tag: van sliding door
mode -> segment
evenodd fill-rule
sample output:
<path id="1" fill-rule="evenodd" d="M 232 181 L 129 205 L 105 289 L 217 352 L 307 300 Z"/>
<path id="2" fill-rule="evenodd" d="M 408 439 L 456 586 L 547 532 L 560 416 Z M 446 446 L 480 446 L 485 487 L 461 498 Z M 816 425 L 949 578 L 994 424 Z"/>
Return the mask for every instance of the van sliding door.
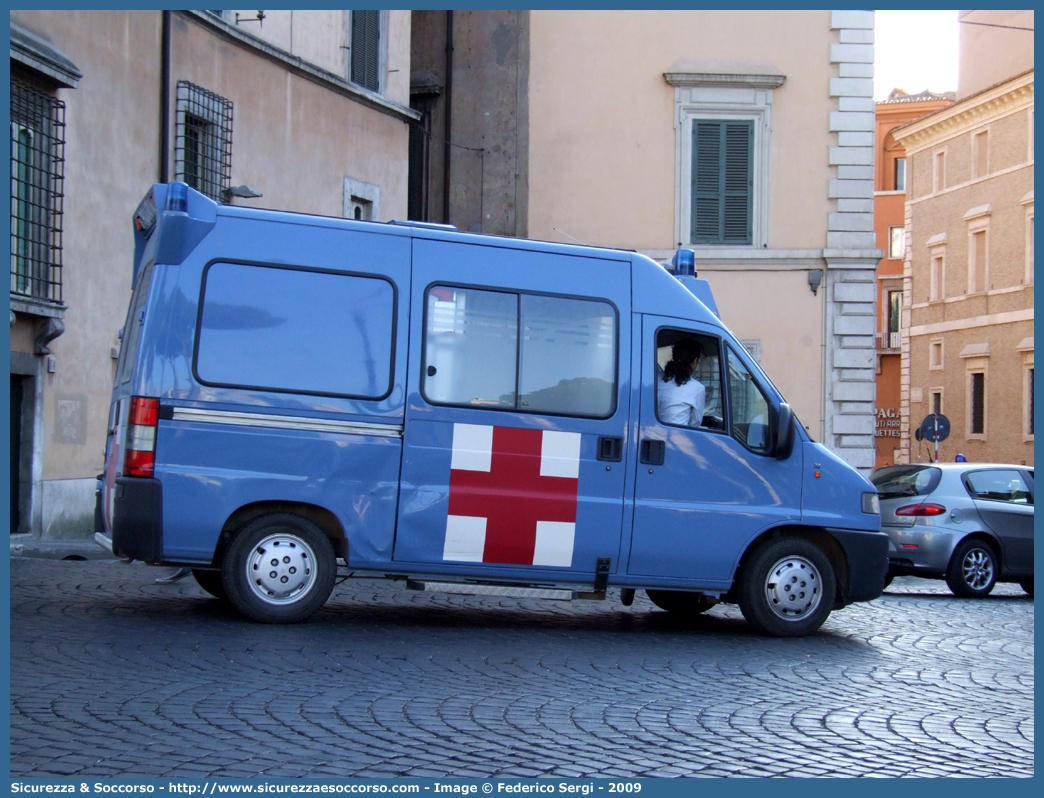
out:
<path id="1" fill-rule="evenodd" d="M 630 336 L 629 263 L 550 252 L 534 252 L 508 247 L 414 240 L 408 391 L 399 514 L 394 552 L 395 562 L 421 564 L 417 570 L 491 578 L 591 582 L 600 559 L 608 559 L 614 572 L 619 558 L 625 475 L 625 439 L 629 407 L 627 387 Z"/>

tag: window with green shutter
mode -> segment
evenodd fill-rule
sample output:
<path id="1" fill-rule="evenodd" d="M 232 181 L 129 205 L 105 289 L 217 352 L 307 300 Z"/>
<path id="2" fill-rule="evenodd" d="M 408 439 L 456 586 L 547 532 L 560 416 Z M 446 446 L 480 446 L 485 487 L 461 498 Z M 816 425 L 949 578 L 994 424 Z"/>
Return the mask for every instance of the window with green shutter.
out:
<path id="1" fill-rule="evenodd" d="M 753 142 L 753 121 L 693 120 L 692 163 L 691 241 L 697 244 L 752 244 Z"/>
<path id="2" fill-rule="evenodd" d="M 351 59 L 350 80 L 373 91 L 380 91 L 379 69 L 380 63 L 380 10 L 352 10 L 351 15 Z"/>

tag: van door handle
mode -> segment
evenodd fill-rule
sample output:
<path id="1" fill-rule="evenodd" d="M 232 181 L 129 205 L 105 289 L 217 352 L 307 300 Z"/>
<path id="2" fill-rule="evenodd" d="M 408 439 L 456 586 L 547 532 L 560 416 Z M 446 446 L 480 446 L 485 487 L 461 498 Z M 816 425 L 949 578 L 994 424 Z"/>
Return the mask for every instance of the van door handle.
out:
<path id="1" fill-rule="evenodd" d="M 611 462 L 621 462 L 623 450 L 623 437 L 601 436 L 598 439 L 597 460 Z"/>
<path id="2" fill-rule="evenodd" d="M 640 451 L 640 461 L 642 464 L 655 465 L 663 465 L 665 457 L 665 442 L 661 440 L 645 439 L 641 442 Z"/>

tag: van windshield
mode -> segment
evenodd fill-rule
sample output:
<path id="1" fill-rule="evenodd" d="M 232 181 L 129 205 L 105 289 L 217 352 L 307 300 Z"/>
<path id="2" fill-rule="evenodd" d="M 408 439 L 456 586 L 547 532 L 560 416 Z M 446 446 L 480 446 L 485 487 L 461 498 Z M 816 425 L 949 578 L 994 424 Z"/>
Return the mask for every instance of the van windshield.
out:
<path id="1" fill-rule="evenodd" d="M 887 467 L 877 470 L 871 477 L 871 481 L 877 489 L 881 499 L 926 495 L 931 493 L 938 484 L 941 478 L 941 470 L 934 467 L 915 465 L 904 465 Z"/>

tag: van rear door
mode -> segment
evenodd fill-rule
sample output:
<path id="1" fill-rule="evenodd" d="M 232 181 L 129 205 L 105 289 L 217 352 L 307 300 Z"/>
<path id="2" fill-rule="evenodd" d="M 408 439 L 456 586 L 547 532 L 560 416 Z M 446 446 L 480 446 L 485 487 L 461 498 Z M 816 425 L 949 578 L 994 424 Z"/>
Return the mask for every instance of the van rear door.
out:
<path id="1" fill-rule="evenodd" d="M 620 549 L 625 473 L 629 365 L 630 333 L 630 262 L 499 246 L 416 239 L 414 243 L 408 390 L 399 512 L 394 554 L 395 562 L 425 564 L 424 570 L 492 578 L 591 581 L 602 557 L 615 572 Z"/>

